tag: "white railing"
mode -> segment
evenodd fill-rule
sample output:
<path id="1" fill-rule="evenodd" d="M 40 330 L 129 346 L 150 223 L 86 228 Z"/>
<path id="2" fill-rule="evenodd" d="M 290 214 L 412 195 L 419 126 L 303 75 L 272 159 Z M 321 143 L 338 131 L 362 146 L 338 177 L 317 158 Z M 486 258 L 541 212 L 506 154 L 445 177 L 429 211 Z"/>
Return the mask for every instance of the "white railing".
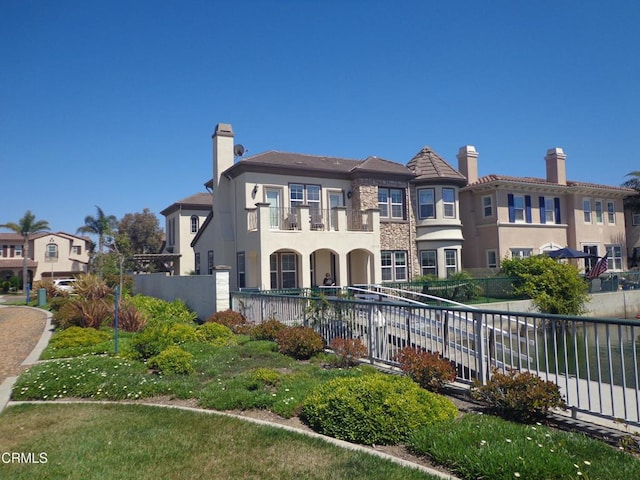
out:
<path id="1" fill-rule="evenodd" d="M 638 355 L 640 351 L 640 323 L 635 321 L 561 316 L 527 313 L 503 312 L 465 306 L 430 295 L 412 294 L 414 301 L 403 298 L 400 292 L 382 292 L 378 286 L 360 287 L 341 292 L 351 296 L 350 300 L 327 296 L 303 296 L 295 291 L 288 295 L 240 292 L 232 293 L 232 309 L 242 312 L 249 321 L 259 323 L 272 317 L 288 325 L 298 324 L 311 326 L 321 333 L 327 342 L 336 337 L 358 338 L 367 346 L 369 362 L 397 366 L 396 357 L 398 351 L 405 346 L 412 346 L 439 353 L 455 363 L 459 381 L 467 383 L 477 380 L 484 383 L 494 371 L 529 371 L 556 383 L 573 413 L 584 412 L 611 420 L 623 420 L 626 424 L 640 425 L 640 407 Z M 424 302 L 415 300 L 416 295 L 424 297 Z"/>

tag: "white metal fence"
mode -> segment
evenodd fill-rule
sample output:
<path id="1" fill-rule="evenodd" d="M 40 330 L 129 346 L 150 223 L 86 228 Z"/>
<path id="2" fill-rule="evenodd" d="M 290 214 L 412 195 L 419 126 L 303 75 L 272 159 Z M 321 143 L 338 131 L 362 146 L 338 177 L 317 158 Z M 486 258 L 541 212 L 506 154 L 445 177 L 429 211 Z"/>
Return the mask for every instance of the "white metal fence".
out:
<path id="1" fill-rule="evenodd" d="M 470 384 L 474 380 L 486 381 L 494 370 L 505 372 L 511 370 L 530 371 L 557 384 L 567 403 L 574 413 L 581 412 L 640 426 L 640 408 L 638 355 L 640 351 L 640 323 L 636 321 L 598 318 L 572 317 L 527 313 L 502 312 L 450 304 L 432 305 L 396 298 L 391 301 L 383 301 L 376 292 L 364 293 L 361 289 L 355 293 L 364 298 L 347 298 L 326 296 L 274 295 L 263 292 L 232 292 L 232 308 L 243 313 L 248 320 L 257 323 L 274 318 L 288 325 L 307 325 L 320 332 L 328 343 L 334 337 L 359 338 L 367 348 L 370 362 L 397 366 L 396 356 L 401 347 L 412 346 L 440 354 L 456 364 L 458 381 Z"/>

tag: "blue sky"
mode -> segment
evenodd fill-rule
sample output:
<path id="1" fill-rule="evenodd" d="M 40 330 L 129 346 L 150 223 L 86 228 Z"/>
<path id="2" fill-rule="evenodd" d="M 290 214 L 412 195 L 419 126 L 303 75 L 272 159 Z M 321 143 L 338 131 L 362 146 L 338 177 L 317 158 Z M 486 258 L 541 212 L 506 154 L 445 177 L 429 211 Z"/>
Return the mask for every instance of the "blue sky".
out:
<path id="1" fill-rule="evenodd" d="M 458 147 L 473 144 L 479 152 L 479 173 L 545 177 L 544 156 L 548 148 L 563 147 L 567 156 L 568 179 L 620 186 L 628 172 L 640 169 L 636 154 L 640 130 L 640 28 L 640 2 L 575 0 L 503 1 L 367 1 L 363 0 L 199 1 L 192 0 L 66 1 L 0 0 L 0 188 L 2 193 L 0 224 L 19 220 L 27 209 L 49 222 L 52 230 L 74 233 L 88 215 L 96 215 L 95 205 L 118 218 L 147 208 L 157 214 L 171 203 L 204 189 L 203 185 L 211 176 L 211 135 L 216 123 L 232 123 L 237 139 L 251 154 L 276 150 L 360 159 L 373 155 L 406 164 L 423 146 L 429 145 L 456 168 Z"/>

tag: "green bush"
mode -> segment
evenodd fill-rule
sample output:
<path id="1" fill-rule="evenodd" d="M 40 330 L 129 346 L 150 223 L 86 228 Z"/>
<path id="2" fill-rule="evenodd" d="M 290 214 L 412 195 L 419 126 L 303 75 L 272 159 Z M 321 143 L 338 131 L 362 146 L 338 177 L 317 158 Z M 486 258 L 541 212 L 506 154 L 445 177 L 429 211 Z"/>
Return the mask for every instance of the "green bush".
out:
<path id="1" fill-rule="evenodd" d="M 196 332 L 197 338 L 201 341 L 218 346 L 223 346 L 237 343 L 234 333 L 227 327 L 221 324 L 213 322 L 209 322 L 201 325 L 196 328 Z"/>
<path id="2" fill-rule="evenodd" d="M 206 320 L 207 323 L 212 322 L 218 323 L 227 327 L 237 334 L 245 334 L 250 332 L 251 326 L 246 320 L 244 316 L 240 313 L 229 309 L 215 313 Z"/>
<path id="3" fill-rule="evenodd" d="M 256 325 L 251 328 L 250 335 L 252 339 L 257 340 L 262 340 L 275 341 L 277 336 L 278 332 L 287 328 L 283 323 L 273 318 Z"/>
<path id="4" fill-rule="evenodd" d="M 288 327 L 278 332 L 276 336 L 276 340 L 279 352 L 299 360 L 306 360 L 324 350 L 324 341 L 322 336 L 309 327 L 304 327 L 298 326 L 296 327 Z"/>
<path id="5" fill-rule="evenodd" d="M 195 325 L 179 323 L 164 322 L 152 319 L 144 329 L 136 334 L 130 341 L 130 345 L 139 359 L 148 359 L 157 355 L 168 347 L 183 344 L 189 342 L 196 342 L 199 340 Z"/>
<path id="6" fill-rule="evenodd" d="M 76 326 L 98 328 L 102 325 L 104 321 L 113 317 L 113 305 L 104 298 L 91 299 L 78 296 L 74 296 L 60 305 L 58 310 L 53 313 L 53 323 L 55 327 L 65 328 Z"/>
<path id="7" fill-rule="evenodd" d="M 554 408 L 566 409 L 566 405 L 556 384 L 550 381 L 546 381 L 531 372 L 522 372 L 512 371 L 507 374 L 495 372 L 485 386 L 476 381 L 471 388 L 472 397 L 487 405 L 493 412 L 507 419 L 527 423 L 531 423 L 546 417 L 549 411 Z"/>
<path id="8" fill-rule="evenodd" d="M 441 357 L 438 352 L 433 353 L 425 351 L 418 350 L 411 347 L 406 347 L 398 352 L 398 360 L 400 364 L 400 368 L 413 380 L 425 389 L 437 392 L 442 391 L 447 383 L 455 381 L 456 377 L 456 371 L 451 362 Z"/>
<path id="9" fill-rule="evenodd" d="M 375 373 L 359 377 L 350 377 L 334 379 L 313 389 L 304 401 L 302 407 L 302 418 L 311 428 L 320 433 L 344 440 L 364 444 L 398 444 L 406 441 L 410 433 L 416 429 L 434 422 L 456 418 L 458 411 L 454 404 L 446 397 L 424 390 L 407 377 L 400 377 Z"/>
<path id="10" fill-rule="evenodd" d="M 170 346 L 157 355 L 149 359 L 148 366 L 165 374 L 183 374 L 187 375 L 194 372 L 194 368 L 192 364 L 193 357 L 191 353 L 185 351 L 177 346 Z"/>
<path id="11" fill-rule="evenodd" d="M 182 300 L 178 299 L 171 302 L 156 298 L 140 295 L 136 295 L 130 298 L 134 306 L 151 320 L 151 319 L 168 322 L 176 323 L 176 322 L 189 324 L 194 322 L 197 317 L 196 313 L 189 310 Z"/>
<path id="12" fill-rule="evenodd" d="M 11 285 L 9 281 L 3 281 L 1 284 L 1 288 L 3 293 L 8 293 L 10 289 Z"/>
<path id="13" fill-rule="evenodd" d="M 147 316 L 134 305 L 130 298 L 122 298 L 119 300 L 118 311 L 118 325 L 121 330 L 129 332 L 137 332 L 143 329 L 146 324 L 147 324 L 148 320 Z"/>
<path id="14" fill-rule="evenodd" d="M 76 326 L 73 326 L 57 333 L 52 337 L 49 343 L 51 347 L 58 349 L 74 347 L 95 345 L 110 340 L 110 335 L 106 332 L 90 328 L 84 328 Z"/>

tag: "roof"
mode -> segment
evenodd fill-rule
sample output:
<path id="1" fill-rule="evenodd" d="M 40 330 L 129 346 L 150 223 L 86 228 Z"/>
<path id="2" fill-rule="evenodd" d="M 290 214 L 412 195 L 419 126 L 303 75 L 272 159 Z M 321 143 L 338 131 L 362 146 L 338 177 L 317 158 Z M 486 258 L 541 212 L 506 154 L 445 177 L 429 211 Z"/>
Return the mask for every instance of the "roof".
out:
<path id="1" fill-rule="evenodd" d="M 420 181 L 427 180 L 431 182 L 451 182 L 456 183 L 463 187 L 466 183 L 466 177 L 454 168 L 434 151 L 429 146 L 425 146 L 410 160 L 407 166 L 416 176 L 415 181 Z"/>
<path id="2" fill-rule="evenodd" d="M 11 259 L 0 259 L 0 269 L 15 269 L 23 267 L 23 258 L 18 257 Z M 38 262 L 31 259 L 27 259 L 27 268 L 33 268 L 38 266 Z"/>
<path id="3" fill-rule="evenodd" d="M 229 177 L 234 177 L 246 171 L 259 172 L 273 172 L 276 168 L 279 173 L 299 175 L 301 171 L 319 174 L 326 177 L 350 177 L 365 173 L 369 174 L 398 175 L 409 177 L 413 177 L 413 173 L 402 164 L 372 156 L 364 160 L 356 160 L 343 158 L 276 151 L 272 150 L 242 159 L 222 173 Z"/>
<path id="4" fill-rule="evenodd" d="M 80 236 L 63 232 L 43 232 L 29 236 L 30 240 L 38 239 L 47 236 L 59 236 L 69 238 L 74 238 L 79 239 L 85 241 L 91 241 L 90 237 L 84 236 Z M 23 244 L 23 236 L 17 233 L 13 232 L 0 232 L 0 241 L 10 242 L 19 244 Z"/>
<path id="5" fill-rule="evenodd" d="M 567 180 L 566 185 L 561 185 L 541 178 L 533 177 L 517 177 L 493 174 L 489 174 L 480 178 L 476 181 L 468 185 L 464 189 L 472 189 L 475 187 L 500 183 L 520 184 L 534 186 L 543 186 L 558 188 L 580 190 L 578 189 L 607 191 L 610 193 L 615 193 L 624 196 L 637 194 L 636 190 L 627 187 L 611 186 L 599 184 Z"/>
<path id="6" fill-rule="evenodd" d="M 210 193 L 206 192 L 200 192 L 175 202 L 171 205 L 159 213 L 165 216 L 173 212 L 181 209 L 202 210 L 211 210 L 212 206 L 212 197 Z"/>

